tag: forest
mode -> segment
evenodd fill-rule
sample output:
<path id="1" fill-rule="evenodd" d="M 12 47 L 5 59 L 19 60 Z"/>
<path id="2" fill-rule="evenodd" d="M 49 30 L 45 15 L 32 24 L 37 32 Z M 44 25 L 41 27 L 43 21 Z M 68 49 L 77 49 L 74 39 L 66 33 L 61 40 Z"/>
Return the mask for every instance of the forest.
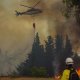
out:
<path id="1" fill-rule="evenodd" d="M 38 33 L 36 33 L 36 35 L 34 39 L 33 45 L 32 46 L 32 50 L 30 54 L 29 53 L 28 57 L 24 63 L 20 64 L 21 65 L 17 68 L 18 72 L 19 73 L 14 73 L 14 75 L 16 74 L 18 76 L 38 77 L 51 77 L 56 75 L 60 75 L 65 67 L 65 59 L 68 57 L 72 57 L 74 59 L 75 67 L 76 68 L 80 66 L 79 61 L 80 63 L 80 58 L 77 54 L 72 51 L 72 45 L 68 36 L 67 34 L 65 40 L 63 39 L 62 35 L 58 34 L 54 37 L 56 38 L 52 38 L 51 36 L 48 36 L 46 42 L 45 40 L 45 45 L 42 45 L 40 42 L 40 38 Z"/>
<path id="2" fill-rule="evenodd" d="M 72 49 L 72 45 L 70 40 L 67 34 L 65 39 L 63 39 L 62 35 L 58 34 L 54 37 L 56 38 L 52 38 L 51 36 L 48 36 L 46 42 L 45 40 L 45 45 L 41 45 L 40 40 L 39 34 L 37 32 L 36 35 L 34 39 L 34 43 L 33 44 L 31 53 L 28 55 L 28 59 L 25 60 L 27 61 L 23 63 L 19 66 L 18 71 L 18 75 L 27 76 L 45 77 L 50 77 L 61 74 L 62 72 L 65 67 L 65 59 L 68 57 L 72 57 L 74 60 L 74 66 L 75 68 L 80 67 L 80 57 L 76 54 L 78 53 L 74 53 Z M 79 28 L 80 26 L 80 0 L 62 0 L 65 5 L 64 17 L 65 16 L 68 20 L 71 16 L 75 17 L 76 22 Z M 79 34 L 79 31 L 78 32 Z"/>

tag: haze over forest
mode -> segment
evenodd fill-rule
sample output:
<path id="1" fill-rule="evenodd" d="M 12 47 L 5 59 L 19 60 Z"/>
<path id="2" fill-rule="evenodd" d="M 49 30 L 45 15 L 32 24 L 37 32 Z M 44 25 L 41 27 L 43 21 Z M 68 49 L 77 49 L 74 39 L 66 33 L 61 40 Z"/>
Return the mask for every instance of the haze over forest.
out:
<path id="1" fill-rule="evenodd" d="M 8 72 L 10 73 L 14 71 L 16 71 L 16 67 L 20 65 L 20 63 L 24 62 L 26 60 L 27 54 L 29 54 L 32 48 L 32 46 L 34 39 L 35 33 L 38 32 L 40 36 L 41 43 L 44 44 L 44 40 L 46 40 L 47 36 L 52 35 L 50 36 L 55 37 L 56 33 L 62 34 L 64 37 L 67 34 L 69 37 L 73 46 L 73 51 L 78 53 L 79 55 L 80 49 L 80 35 L 79 37 L 80 31 L 80 27 L 78 26 L 74 17 L 71 17 L 68 19 L 67 20 L 63 14 L 65 9 L 65 5 L 62 2 L 62 0 L 41 0 L 40 4 L 37 7 L 43 10 L 43 13 L 39 14 L 40 15 L 35 15 L 35 17 L 29 16 L 30 15 L 16 17 L 15 12 L 15 10 L 21 11 L 25 11 L 29 9 L 21 6 L 19 5 L 22 4 L 30 6 L 35 5 L 33 4 L 39 0 L 0 0 L 0 50 L 1 48 L 0 57 L 0 75 L 4 74 L 5 76 Z M 36 24 L 36 28 L 34 33 L 34 30 L 32 25 L 34 21 Z"/>

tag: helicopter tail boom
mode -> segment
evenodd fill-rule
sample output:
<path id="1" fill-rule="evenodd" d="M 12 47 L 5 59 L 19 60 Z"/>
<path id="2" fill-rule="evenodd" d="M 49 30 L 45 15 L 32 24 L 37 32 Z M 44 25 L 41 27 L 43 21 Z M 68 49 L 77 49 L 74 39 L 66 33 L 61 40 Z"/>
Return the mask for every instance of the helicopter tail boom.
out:
<path id="1" fill-rule="evenodd" d="M 15 10 L 16 14 L 16 16 L 22 15 L 21 14 L 21 13 Z"/>

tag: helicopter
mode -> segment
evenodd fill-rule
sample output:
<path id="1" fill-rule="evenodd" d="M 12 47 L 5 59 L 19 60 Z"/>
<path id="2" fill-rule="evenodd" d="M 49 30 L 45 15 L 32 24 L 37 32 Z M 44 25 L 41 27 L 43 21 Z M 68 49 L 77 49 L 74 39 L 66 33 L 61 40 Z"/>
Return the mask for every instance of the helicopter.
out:
<path id="1" fill-rule="evenodd" d="M 15 9 L 16 15 L 16 16 L 23 15 L 33 15 L 42 13 L 42 10 L 34 7 L 37 6 L 40 2 L 41 1 L 37 2 L 37 4 L 36 4 L 32 7 L 26 6 L 24 5 L 20 5 L 22 6 L 30 8 L 30 9 L 24 12 L 19 12 L 16 10 Z"/>

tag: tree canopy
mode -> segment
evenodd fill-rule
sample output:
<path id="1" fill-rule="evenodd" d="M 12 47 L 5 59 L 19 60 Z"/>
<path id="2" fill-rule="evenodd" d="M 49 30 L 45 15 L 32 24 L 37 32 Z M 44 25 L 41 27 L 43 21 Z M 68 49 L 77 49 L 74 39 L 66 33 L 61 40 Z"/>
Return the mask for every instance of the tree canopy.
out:
<path id="1" fill-rule="evenodd" d="M 79 25 L 80 23 L 80 0 L 63 0 L 63 2 L 66 6 L 65 15 L 66 17 L 70 17 L 71 15 L 75 16 L 76 20 L 78 23 Z"/>

